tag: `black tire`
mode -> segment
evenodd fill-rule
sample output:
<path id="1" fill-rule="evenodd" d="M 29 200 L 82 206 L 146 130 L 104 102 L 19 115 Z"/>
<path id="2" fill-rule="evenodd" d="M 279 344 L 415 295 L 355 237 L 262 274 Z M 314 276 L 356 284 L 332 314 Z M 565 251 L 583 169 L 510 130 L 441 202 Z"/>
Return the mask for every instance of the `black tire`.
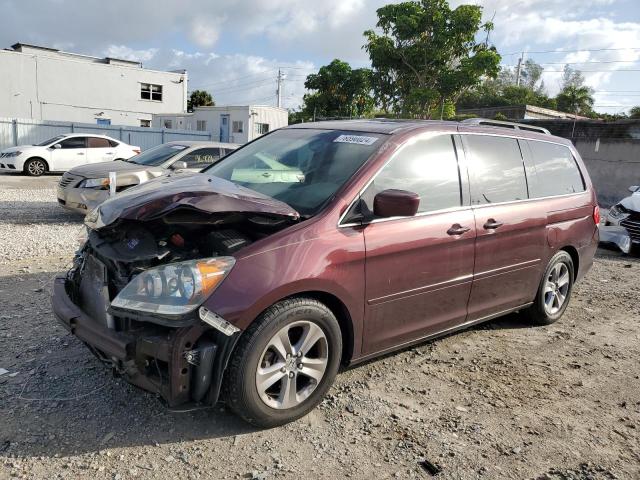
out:
<path id="1" fill-rule="evenodd" d="M 565 251 L 561 250 L 552 257 L 542 277 L 534 303 L 524 312 L 532 324 L 537 325 L 549 325 L 554 323 L 562 317 L 569 303 L 574 283 L 574 265 L 571 256 Z M 550 279 L 553 271 L 557 267 L 562 269 L 564 266 L 568 272 L 568 280 L 566 293 L 563 301 L 557 311 L 550 312 L 546 302 L 554 292 L 545 292 L 545 287 Z"/>
<path id="2" fill-rule="evenodd" d="M 37 177 L 42 175 L 48 171 L 48 166 L 46 161 L 41 158 L 35 157 L 26 161 L 23 168 L 24 173 L 29 176 Z"/>
<path id="3" fill-rule="evenodd" d="M 125 160 L 121 158 L 117 158 L 113 161 L 123 161 Z"/>
<path id="4" fill-rule="evenodd" d="M 227 404 L 236 414 L 252 425 L 264 428 L 270 428 L 291 422 L 307 414 L 319 404 L 331 386 L 340 365 L 342 349 L 342 339 L 339 324 L 330 309 L 316 299 L 303 297 L 297 297 L 284 300 L 270 307 L 243 333 L 231 357 L 224 379 L 224 397 Z M 320 328 L 326 339 L 327 350 L 326 355 L 327 361 L 323 376 L 308 397 L 292 408 L 274 408 L 263 401 L 258 390 L 256 376 L 258 367 L 264 360 L 265 352 L 274 336 L 284 328 L 298 322 L 309 322 Z M 281 384 L 279 379 L 274 385 Z"/>

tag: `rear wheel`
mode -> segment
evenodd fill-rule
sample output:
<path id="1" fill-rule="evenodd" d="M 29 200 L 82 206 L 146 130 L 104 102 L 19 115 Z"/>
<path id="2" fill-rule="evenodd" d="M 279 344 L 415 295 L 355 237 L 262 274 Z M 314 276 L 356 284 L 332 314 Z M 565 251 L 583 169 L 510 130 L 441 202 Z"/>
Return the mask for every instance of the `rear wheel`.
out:
<path id="1" fill-rule="evenodd" d="M 39 158 L 32 158 L 27 161 L 24 166 L 24 173 L 30 176 L 40 176 L 47 172 L 48 168 L 47 163 L 43 159 Z"/>
<path id="2" fill-rule="evenodd" d="M 312 298 L 293 298 L 278 303 L 269 308 L 242 336 L 229 364 L 225 377 L 226 401 L 235 413 L 251 424 L 261 427 L 273 427 L 290 422 L 307 414 L 321 401 L 333 382 L 339 366 L 342 349 L 342 341 L 339 325 L 333 313 L 322 303 Z"/>
<path id="3" fill-rule="evenodd" d="M 539 325 L 548 325 L 554 323 L 562 316 L 568 305 L 573 288 L 574 278 L 574 265 L 571 257 L 566 251 L 558 251 L 551 259 L 542 278 L 537 295 L 532 306 L 526 312 L 532 323 Z"/>

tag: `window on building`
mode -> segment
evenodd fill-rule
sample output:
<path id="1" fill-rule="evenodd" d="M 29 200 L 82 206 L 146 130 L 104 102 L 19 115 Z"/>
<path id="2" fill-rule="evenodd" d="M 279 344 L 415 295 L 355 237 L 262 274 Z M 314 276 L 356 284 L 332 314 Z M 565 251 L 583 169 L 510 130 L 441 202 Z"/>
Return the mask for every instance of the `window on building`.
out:
<path id="1" fill-rule="evenodd" d="M 584 181 L 574 158 L 569 148 L 565 146 L 546 142 L 534 141 L 527 141 L 531 151 L 534 168 L 528 170 L 529 190 L 532 198 L 560 195 L 585 191 Z"/>
<path id="2" fill-rule="evenodd" d="M 187 168 L 194 169 L 200 169 L 208 166 L 218 161 L 221 157 L 221 149 L 213 147 L 214 148 L 202 148 L 190 152 L 179 160 L 183 161 L 187 163 Z"/>
<path id="3" fill-rule="evenodd" d="M 140 119 L 140 127 L 150 128 L 151 126 L 151 120 L 144 119 Z"/>
<path id="4" fill-rule="evenodd" d="M 163 122 L 163 127 L 167 129 L 172 129 L 173 127 L 173 123 L 171 119 L 164 119 Z"/>
<path id="5" fill-rule="evenodd" d="M 243 133 L 244 129 L 244 122 L 242 121 L 233 121 L 232 124 L 232 129 L 233 133 Z"/>
<path id="6" fill-rule="evenodd" d="M 515 138 L 481 135 L 464 135 L 471 157 L 470 168 L 473 204 L 484 204 L 504 202 L 527 199 L 528 195 L 523 161 L 518 142 Z"/>
<path id="7" fill-rule="evenodd" d="M 67 138 L 59 143 L 62 149 L 73 149 L 86 148 L 87 142 L 87 137 L 70 137 L 72 138 Z"/>
<path id="8" fill-rule="evenodd" d="M 376 194 L 388 189 L 397 189 L 409 191 L 418 194 L 420 198 L 418 213 L 433 211 L 457 207 L 461 206 L 461 194 L 460 177 L 456 153 L 451 135 L 440 135 L 428 139 L 420 140 L 403 148 L 379 173 L 364 193 L 362 198 L 371 212 L 373 208 L 373 200 Z"/>
<path id="9" fill-rule="evenodd" d="M 99 118 L 95 120 L 97 120 L 97 124 L 100 125 L 111 125 L 111 120 L 109 119 L 103 118 Z"/>
<path id="10" fill-rule="evenodd" d="M 263 123 L 255 123 L 254 125 L 255 133 L 259 135 L 261 135 L 265 134 L 269 132 L 269 124 Z"/>
<path id="11" fill-rule="evenodd" d="M 196 130 L 199 131 L 207 131 L 207 121 L 205 120 L 197 120 L 196 123 Z"/>
<path id="12" fill-rule="evenodd" d="M 88 137 L 88 148 L 110 148 L 110 144 L 108 139 L 104 138 L 96 137 Z"/>
<path id="13" fill-rule="evenodd" d="M 162 101 L 162 97 L 163 89 L 162 85 L 151 84 L 147 83 L 141 83 L 141 99 L 147 100 Z"/>

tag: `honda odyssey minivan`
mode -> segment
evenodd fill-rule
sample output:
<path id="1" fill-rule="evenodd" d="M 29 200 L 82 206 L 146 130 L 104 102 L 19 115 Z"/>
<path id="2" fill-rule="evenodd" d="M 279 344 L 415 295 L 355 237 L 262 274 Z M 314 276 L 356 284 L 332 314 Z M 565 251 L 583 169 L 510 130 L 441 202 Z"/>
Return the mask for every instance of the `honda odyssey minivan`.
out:
<path id="1" fill-rule="evenodd" d="M 64 326 L 85 343 L 99 359 L 135 385 L 158 395 L 171 407 L 211 406 L 221 399 L 246 421 L 262 427 L 277 426 L 305 415 L 323 399 L 341 365 L 353 364 L 518 310 L 537 326 L 556 322 L 567 309 L 574 284 L 590 269 L 598 240 L 599 212 L 593 187 L 580 156 L 570 142 L 529 126 L 467 122 L 355 120 L 299 124 L 275 131 L 245 145 L 201 173 L 168 174 L 118 194 L 87 215 L 88 238 L 67 274 L 54 280 L 53 311 Z M 296 175 L 270 175 L 270 165 L 284 166 Z"/>

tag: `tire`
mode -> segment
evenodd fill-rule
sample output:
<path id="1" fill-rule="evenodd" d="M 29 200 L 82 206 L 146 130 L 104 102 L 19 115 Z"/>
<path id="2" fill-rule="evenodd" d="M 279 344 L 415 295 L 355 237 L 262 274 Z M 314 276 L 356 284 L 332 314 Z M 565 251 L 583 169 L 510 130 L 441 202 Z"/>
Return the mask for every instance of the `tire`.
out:
<path id="1" fill-rule="evenodd" d="M 542 277 L 536 297 L 532 306 L 527 309 L 526 314 L 531 322 L 536 325 L 550 325 L 560 319 L 568 306 L 573 288 L 574 280 L 574 265 L 571 257 L 566 251 L 558 251 L 551 259 Z"/>
<path id="2" fill-rule="evenodd" d="M 320 403 L 333 382 L 341 361 L 342 339 L 339 324 L 332 312 L 322 303 L 312 298 L 301 297 L 287 299 L 271 306 L 243 333 L 231 357 L 224 379 L 224 397 L 228 406 L 239 416 L 252 425 L 264 428 L 270 428 L 291 422 L 307 414 Z M 292 386 L 296 388 L 296 395 L 287 395 Z M 288 350 L 292 353 L 290 359 L 283 354 Z M 264 387 L 259 388 L 259 381 Z M 301 356 L 297 356 L 301 349 Z"/>
<path id="3" fill-rule="evenodd" d="M 35 157 L 37 158 L 32 158 L 26 161 L 23 168 L 24 173 L 29 176 L 37 177 L 42 175 L 48 171 L 48 166 L 45 160 L 41 158 Z"/>
<path id="4" fill-rule="evenodd" d="M 113 161 L 124 161 L 124 159 L 122 158 L 117 158 Z"/>

